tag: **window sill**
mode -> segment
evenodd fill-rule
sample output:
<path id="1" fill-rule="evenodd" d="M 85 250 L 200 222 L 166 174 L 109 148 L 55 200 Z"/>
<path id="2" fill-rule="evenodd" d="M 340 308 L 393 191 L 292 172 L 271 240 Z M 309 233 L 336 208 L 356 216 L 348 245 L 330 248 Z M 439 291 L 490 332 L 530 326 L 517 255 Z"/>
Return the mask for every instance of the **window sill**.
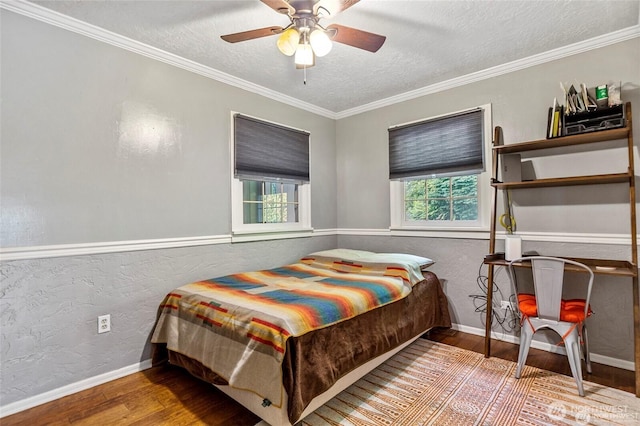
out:
<path id="1" fill-rule="evenodd" d="M 310 237 L 313 236 L 313 228 L 278 229 L 272 229 L 258 230 L 237 230 L 232 233 L 231 241 L 232 243 L 243 242 L 263 241 L 270 240 Z"/>
<path id="2" fill-rule="evenodd" d="M 489 229 L 476 227 L 471 228 L 455 227 L 430 228 L 418 227 L 404 227 L 400 228 L 396 227 L 391 227 L 390 230 L 391 236 L 416 237 L 449 238 L 478 239 L 489 239 Z"/>

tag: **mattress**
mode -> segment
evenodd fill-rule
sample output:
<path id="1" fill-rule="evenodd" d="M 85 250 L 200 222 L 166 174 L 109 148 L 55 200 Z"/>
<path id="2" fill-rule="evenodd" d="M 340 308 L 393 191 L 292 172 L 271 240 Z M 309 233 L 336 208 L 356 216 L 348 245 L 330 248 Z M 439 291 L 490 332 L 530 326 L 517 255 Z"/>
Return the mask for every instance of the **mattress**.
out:
<path id="1" fill-rule="evenodd" d="M 433 327 L 451 327 L 447 301 L 437 276 L 431 272 L 421 271 L 422 280 L 412 285 L 411 290 L 406 296 L 348 319 L 295 336 L 287 338 L 281 364 L 281 382 L 276 385 L 282 390 L 283 402 L 279 408 L 285 411 L 290 423 L 295 423 L 315 398 L 331 390 L 336 383 L 368 362 L 394 350 Z M 173 364 L 186 368 L 193 375 L 213 384 L 224 387 L 229 385 L 229 381 L 193 357 L 168 349 L 166 343 L 156 342 L 154 346 L 154 365 L 169 361 Z M 272 401 L 263 397 L 264 411 L 270 407 Z M 259 409 L 253 407 L 252 411 L 264 418 Z"/>

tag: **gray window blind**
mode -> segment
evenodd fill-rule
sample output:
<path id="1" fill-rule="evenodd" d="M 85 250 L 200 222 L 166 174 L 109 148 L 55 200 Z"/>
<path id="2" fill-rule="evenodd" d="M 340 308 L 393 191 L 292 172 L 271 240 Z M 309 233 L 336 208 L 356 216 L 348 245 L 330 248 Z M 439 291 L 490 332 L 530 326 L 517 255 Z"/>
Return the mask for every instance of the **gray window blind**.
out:
<path id="1" fill-rule="evenodd" d="M 389 157 L 390 179 L 398 179 L 436 175 L 448 175 L 480 172 L 484 169 L 483 156 L 483 109 L 477 109 L 459 114 L 389 128 Z"/>
<path id="2" fill-rule="evenodd" d="M 237 113 L 234 117 L 235 171 L 235 177 L 241 179 L 265 180 L 272 179 L 287 180 L 299 182 L 309 182 L 309 133 L 244 116 Z"/>

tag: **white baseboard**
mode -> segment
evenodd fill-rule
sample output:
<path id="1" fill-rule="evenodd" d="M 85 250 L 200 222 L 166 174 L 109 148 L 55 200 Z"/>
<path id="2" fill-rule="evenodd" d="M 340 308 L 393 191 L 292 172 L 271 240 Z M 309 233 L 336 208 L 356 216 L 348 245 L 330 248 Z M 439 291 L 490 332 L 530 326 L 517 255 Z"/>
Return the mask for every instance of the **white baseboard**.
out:
<path id="1" fill-rule="evenodd" d="M 0 418 L 8 416 L 58 399 L 123 377 L 135 373 L 151 368 L 151 360 L 146 360 L 139 363 L 76 382 L 47 392 L 2 406 L 0 406 Z"/>
<path id="2" fill-rule="evenodd" d="M 635 367 L 634 362 L 615 358 L 594 353 L 590 353 L 590 357 L 591 361 L 601 364 L 623 369 L 631 371 L 635 371 Z M 533 340 L 531 344 L 532 348 L 543 350 L 548 352 L 566 355 L 564 347 L 544 342 Z M 452 327 L 455 330 L 475 335 L 481 336 L 485 336 L 485 330 L 479 328 L 467 326 L 459 324 L 453 324 Z M 499 340 L 515 344 L 519 344 L 519 338 L 516 336 L 500 333 L 493 331 L 491 335 L 492 339 Z"/>

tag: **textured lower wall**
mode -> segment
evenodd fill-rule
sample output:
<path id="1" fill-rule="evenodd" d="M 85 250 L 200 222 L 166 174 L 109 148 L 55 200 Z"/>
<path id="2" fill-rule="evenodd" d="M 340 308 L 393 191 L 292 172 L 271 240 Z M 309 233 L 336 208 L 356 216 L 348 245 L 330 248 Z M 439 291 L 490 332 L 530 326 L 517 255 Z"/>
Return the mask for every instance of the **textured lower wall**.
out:
<path id="1" fill-rule="evenodd" d="M 488 252 L 488 240 L 404 237 L 357 236 L 339 235 L 338 247 L 387 252 L 405 252 L 432 258 L 437 262 L 429 268 L 438 275 L 443 282 L 444 290 L 448 297 L 453 322 L 465 326 L 484 329 L 485 314 L 476 311 L 476 306 L 482 307 L 483 300 L 474 300 L 470 295 L 482 295 L 483 291 L 478 284 L 478 276 L 486 276 L 487 268 L 482 265 L 483 256 Z M 595 315 L 588 321 L 590 352 L 596 354 L 621 360 L 633 361 L 633 310 L 632 283 L 630 278 L 596 275 L 592 294 L 591 303 Z M 550 243 L 523 241 L 523 251 L 535 250 L 542 254 L 572 257 L 595 258 L 628 259 L 630 255 L 629 246 L 619 245 Z M 511 293 L 508 278 L 504 268 L 495 268 L 495 280 L 499 292 L 494 294 L 494 304 L 507 299 Z M 519 336 L 517 327 L 510 329 L 507 318 L 504 329 L 494 318 L 492 330 L 506 335 Z M 560 340 L 552 333 L 536 333 L 536 339 L 554 344 Z M 502 247 L 498 246 L 496 251 L 501 251 Z"/>
<path id="2" fill-rule="evenodd" d="M 405 252 L 433 258 L 437 262 L 431 268 L 441 279 L 448 298 L 454 323 L 484 329 L 484 314 L 477 312 L 472 295 L 482 295 L 482 290 L 477 284 L 479 274 L 486 274 L 486 268 L 480 264 L 489 246 L 487 240 L 349 235 L 331 236 L 118 253 L 3 262 L 0 266 L 0 358 L 0 407 L 146 360 L 150 357 L 149 337 L 155 320 L 157 306 L 168 291 L 182 284 L 245 270 L 267 268 L 289 263 L 310 252 L 337 247 L 361 249 L 384 252 Z M 591 352 L 621 360 L 633 361 L 633 325 L 631 283 L 629 279 L 597 276 L 591 303 L 596 314 L 589 322 Z M 585 257 L 627 258 L 629 250 L 627 246 L 525 242 L 523 249 L 549 254 Z M 97 335 L 97 315 L 111 314 L 112 332 Z M 504 298 L 510 294 L 506 273 L 498 267 L 495 280 Z M 494 330 L 500 332 L 502 327 L 494 320 Z M 507 335 L 516 335 L 517 331 L 507 331 Z M 541 340 L 556 342 L 547 337 Z"/>
<path id="3" fill-rule="evenodd" d="M 223 244 L 208 246 L 3 262 L 0 267 L 0 318 L 2 326 L 0 333 L 0 407 L 86 379 L 129 366 L 150 358 L 150 337 L 158 306 L 165 294 L 174 287 L 194 281 L 242 271 L 272 267 L 292 262 L 311 252 L 336 247 L 336 236 L 328 236 L 247 243 Z M 97 315 L 111 314 L 111 332 L 97 335 Z"/>

